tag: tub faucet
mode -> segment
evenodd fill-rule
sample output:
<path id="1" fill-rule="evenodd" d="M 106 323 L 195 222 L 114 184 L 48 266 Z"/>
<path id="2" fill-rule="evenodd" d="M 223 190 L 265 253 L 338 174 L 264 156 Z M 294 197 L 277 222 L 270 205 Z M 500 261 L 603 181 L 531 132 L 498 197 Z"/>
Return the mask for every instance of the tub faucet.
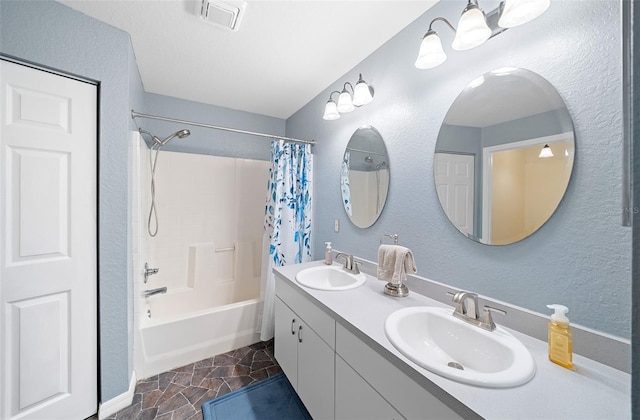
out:
<path id="1" fill-rule="evenodd" d="M 343 266 L 344 270 L 348 272 L 356 275 L 361 273 L 360 272 L 358 266 L 359 262 L 355 261 L 353 255 L 342 253 L 338 253 L 335 258 L 344 258 L 345 261 Z"/>
<path id="2" fill-rule="evenodd" d="M 158 294 L 162 294 L 167 293 L 167 287 L 162 287 L 160 288 L 146 290 L 143 292 L 143 296 L 146 298 L 148 298 L 154 295 Z"/>
<path id="3" fill-rule="evenodd" d="M 478 296 L 474 293 L 463 291 L 459 291 L 453 295 L 453 302 L 457 303 L 453 315 L 458 318 L 473 325 L 492 332 L 496 327 L 496 326 L 492 318 L 491 312 L 501 313 L 502 315 L 506 315 L 505 311 L 484 304 L 482 317 L 480 317 L 479 312 Z M 474 306 L 470 313 L 470 309 L 467 305 L 468 301 Z"/>

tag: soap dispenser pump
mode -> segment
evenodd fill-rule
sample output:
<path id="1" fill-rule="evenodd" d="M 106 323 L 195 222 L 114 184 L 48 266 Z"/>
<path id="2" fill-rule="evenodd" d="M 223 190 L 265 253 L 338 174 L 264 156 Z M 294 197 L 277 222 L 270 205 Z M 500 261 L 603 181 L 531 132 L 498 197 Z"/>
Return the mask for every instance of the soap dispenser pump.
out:
<path id="1" fill-rule="evenodd" d="M 333 257 L 332 252 L 331 242 L 325 242 L 326 247 L 325 250 L 325 254 L 324 263 L 327 265 L 332 265 L 333 261 Z"/>
<path id="2" fill-rule="evenodd" d="M 569 324 L 569 320 L 566 315 L 569 309 L 565 306 L 556 304 L 546 306 L 555 311 L 550 318 L 548 334 L 548 344 L 549 348 L 548 353 L 549 360 L 559 365 L 569 369 L 573 369 L 572 356 L 572 334 Z"/>

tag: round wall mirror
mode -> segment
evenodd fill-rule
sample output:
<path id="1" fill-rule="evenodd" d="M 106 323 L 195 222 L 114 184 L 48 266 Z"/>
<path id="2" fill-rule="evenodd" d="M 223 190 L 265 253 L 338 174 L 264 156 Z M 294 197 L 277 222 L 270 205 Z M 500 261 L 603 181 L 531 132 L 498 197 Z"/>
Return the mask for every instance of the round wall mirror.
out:
<path id="1" fill-rule="evenodd" d="M 389 159 L 383 139 L 379 132 L 372 126 L 364 126 L 357 129 L 350 138 L 344 154 L 341 169 L 341 189 L 343 206 L 349 218 L 357 227 L 366 228 L 374 224 L 382 212 L 386 201 L 390 179 L 389 164 Z"/>
<path id="2" fill-rule="evenodd" d="M 439 201 L 452 224 L 467 237 L 483 244 L 504 245 L 520 241 L 538 230 L 551 216 L 559 204 L 567 188 L 574 163 L 575 141 L 573 123 L 566 106 L 556 89 L 541 76 L 528 70 L 517 68 L 503 68 L 485 74 L 470 83 L 458 96 L 447 113 L 438 135 L 434 158 L 434 177 Z"/>

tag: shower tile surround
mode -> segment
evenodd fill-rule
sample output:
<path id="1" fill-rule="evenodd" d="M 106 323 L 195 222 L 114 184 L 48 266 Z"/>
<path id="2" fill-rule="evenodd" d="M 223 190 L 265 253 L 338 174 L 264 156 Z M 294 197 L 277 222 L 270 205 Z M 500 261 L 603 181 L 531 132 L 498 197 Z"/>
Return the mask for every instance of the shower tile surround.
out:
<path id="1" fill-rule="evenodd" d="M 274 358 L 273 349 L 273 340 L 266 342 L 261 342 L 221 354 L 144 379 L 137 382 L 132 404 L 106 419 L 111 420 L 157 419 L 166 420 L 191 420 L 202 419 L 201 405 L 205 402 L 250 384 L 273 376 L 282 371 Z"/>

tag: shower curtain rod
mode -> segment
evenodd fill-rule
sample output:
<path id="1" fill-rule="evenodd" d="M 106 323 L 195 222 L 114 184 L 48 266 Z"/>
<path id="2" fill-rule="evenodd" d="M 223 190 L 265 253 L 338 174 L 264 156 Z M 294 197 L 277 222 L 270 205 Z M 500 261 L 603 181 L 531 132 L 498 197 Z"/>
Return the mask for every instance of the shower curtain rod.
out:
<path id="1" fill-rule="evenodd" d="M 131 114 L 131 119 L 140 118 L 144 118 L 172 122 L 189 125 L 206 128 L 208 128 L 237 133 L 269 138 L 274 139 L 283 140 L 287 142 L 300 143 L 314 145 L 317 143 L 313 140 L 304 140 L 281 136 L 249 131 L 201 123 L 190 121 L 171 118 L 147 114 L 139 113 L 132 109 Z"/>

